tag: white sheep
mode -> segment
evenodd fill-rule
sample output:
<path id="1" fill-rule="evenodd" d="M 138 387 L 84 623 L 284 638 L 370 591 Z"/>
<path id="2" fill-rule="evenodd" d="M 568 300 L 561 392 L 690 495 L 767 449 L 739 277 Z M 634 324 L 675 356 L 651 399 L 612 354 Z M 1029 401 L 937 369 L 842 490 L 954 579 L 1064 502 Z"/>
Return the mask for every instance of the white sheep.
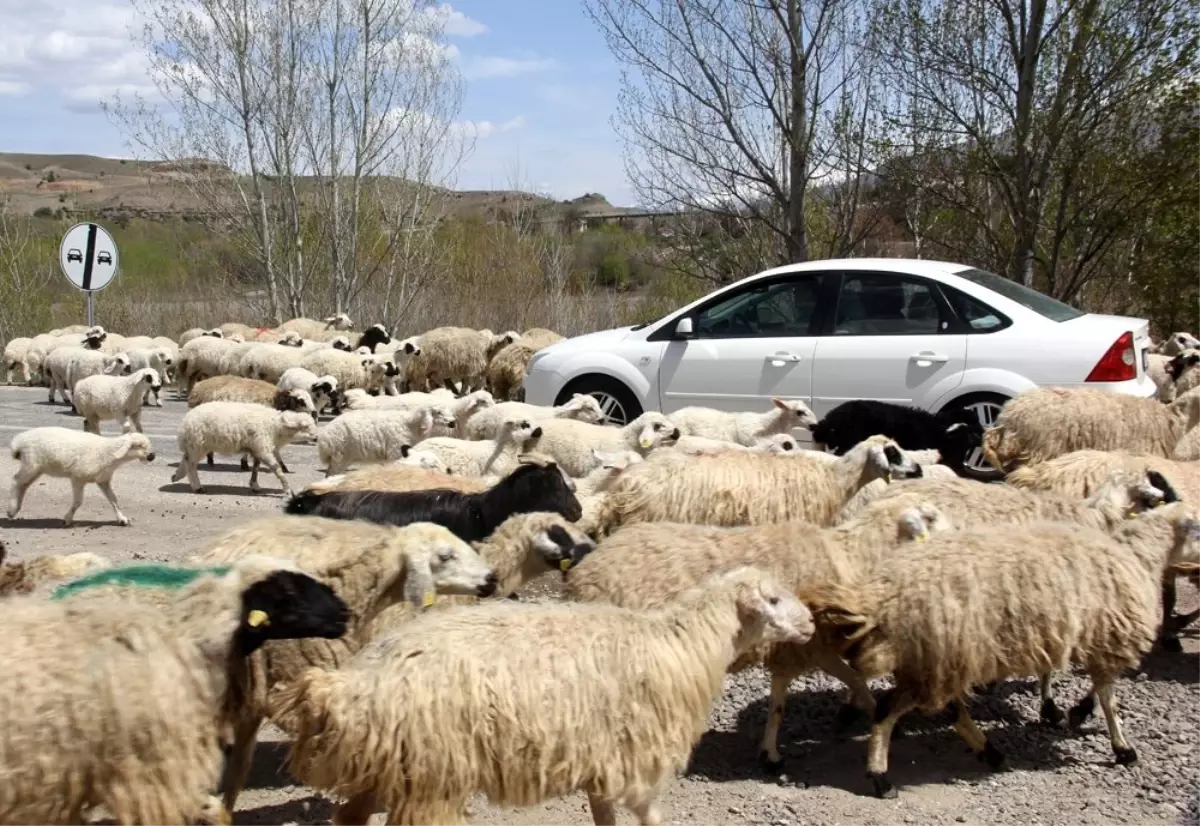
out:
<path id="1" fill-rule="evenodd" d="M 306 784 L 350 799 L 334 814 L 337 822 L 360 822 L 378 806 L 389 809 L 389 823 L 459 823 L 469 796 L 481 792 L 495 804 L 525 806 L 581 789 L 588 791 L 596 823 L 613 823 L 615 805 L 629 806 L 644 824 L 662 823 L 656 800 L 666 783 L 685 767 L 695 744 L 707 726 L 711 705 L 722 689 L 724 669 L 745 649 L 765 642 L 802 641 L 813 635 L 809 612 L 782 586 L 754 569 L 735 569 L 682 596 L 676 604 L 655 613 L 598 605 L 546 604 L 491 604 L 431 612 L 372 642 L 339 671 L 310 669 L 299 679 L 272 692 L 272 705 L 280 716 L 295 719 L 297 734 L 289 766 Z"/>
<path id="2" fill-rule="evenodd" d="M 384 462 L 402 458 L 409 448 L 425 439 L 435 426 L 453 424 L 453 419 L 437 408 L 422 408 L 414 411 L 396 410 L 359 410 L 345 412 L 323 428 L 317 439 L 318 456 L 325 467 L 327 476 L 340 473 L 356 462 Z"/>
<path id="3" fill-rule="evenodd" d="M 1022 393 L 1004 406 L 994 426 L 985 431 L 982 448 L 989 462 L 999 470 L 1007 472 L 1022 464 L 1036 464 L 1076 450 L 1123 450 L 1151 455 L 1170 456 L 1175 445 L 1187 430 L 1200 423 L 1200 388 L 1184 394 L 1168 405 L 1152 399 L 1079 388 L 1041 387 Z"/>
<path id="4" fill-rule="evenodd" d="M 1171 457 L 1178 461 L 1195 461 L 1200 460 L 1200 425 L 1188 430 L 1180 439 L 1172 451 Z"/>
<path id="5" fill-rule="evenodd" d="M 1047 462 L 1023 466 L 1008 474 L 1005 480 L 1008 485 L 1035 491 L 1051 491 L 1063 497 L 1083 499 L 1092 496 L 1108 483 L 1114 472 L 1121 471 L 1129 478 L 1145 477 L 1148 471 L 1158 471 L 1177 491 L 1183 501 L 1200 507 L 1200 465 L 1193 462 L 1178 461 L 1161 457 L 1133 454 L 1122 451 L 1098 451 L 1086 450 L 1065 454 Z"/>
<path id="6" fill-rule="evenodd" d="M 108 364 L 109 357 L 97 350 L 88 349 L 76 344 L 57 347 L 47 353 L 41 364 L 41 371 L 45 382 L 49 388 L 49 403 L 54 403 L 54 395 L 57 390 L 63 403 L 69 403 L 68 393 L 71 388 L 69 381 L 69 368 L 75 356 L 87 354 L 102 365 Z"/>
<path id="7" fill-rule="evenodd" d="M 786 433 L 778 433 L 755 440 L 752 445 L 747 446 L 735 442 L 701 436 L 683 435 L 668 449 L 692 455 L 701 455 L 721 451 L 752 451 L 779 454 L 786 453 L 795 454 L 800 449 L 795 438 Z M 834 460 L 838 457 L 826 453 Z"/>
<path id="8" fill-rule="evenodd" d="M 594 424 L 602 422 L 605 417 L 598 401 L 593 396 L 576 393 L 567 401 L 560 405 L 549 407 L 510 401 L 498 403 L 473 415 L 460 435 L 464 438 L 476 440 L 496 438 L 503 421 L 514 415 L 520 415 L 536 423 L 549 418 L 571 419 Z"/>
<path id="9" fill-rule="evenodd" d="M 451 474 L 466 476 L 502 476 L 514 470 L 519 463 L 519 456 L 532 448 L 542 434 L 541 425 L 536 426 L 523 417 L 515 416 L 505 421 L 499 439 L 474 441 L 448 437 L 433 437 L 425 440 L 415 447 L 410 456 L 419 458 L 431 454 L 437 457 Z"/>
<path id="10" fill-rule="evenodd" d="M 127 351 L 130 370 L 134 371 L 149 367 L 154 369 L 160 376 L 164 383 L 170 383 L 174 377 L 175 356 L 169 349 L 157 346 L 149 348 L 140 348 Z M 146 396 L 147 403 L 152 396 L 154 406 L 162 407 L 162 403 L 159 390 L 151 389 Z"/>
<path id="11" fill-rule="evenodd" d="M 310 354 L 298 346 L 279 343 L 260 343 L 255 345 L 241 356 L 236 372 L 240 376 L 262 380 L 273 384 L 277 383 L 287 369 L 300 366 Z"/>
<path id="12" fill-rule="evenodd" d="M 162 382 L 157 372 L 151 368 L 144 368 L 126 376 L 94 375 L 83 379 L 76 385 L 72 397 L 77 411 L 84 419 L 84 430 L 99 434 L 100 422 L 106 420 L 117 420 L 122 422 L 122 432 L 127 432 L 132 428 L 141 434 L 141 407 L 147 392 L 156 392 L 162 388 Z"/>
<path id="13" fill-rule="evenodd" d="M 988 527 L 943 534 L 906 553 L 882 560 L 864 584 L 805 592 L 823 637 L 836 644 L 852 666 L 867 678 L 893 673 L 897 684 L 879 703 L 868 745 L 868 774 L 879 797 L 895 797 L 897 792 L 887 776 L 889 743 L 896 721 L 911 709 L 937 711 L 952 703 L 958 713 L 955 728 L 973 751 L 997 769 L 1005 758 L 971 720 L 964 701 L 976 687 L 1012 676 L 1035 676 L 1043 679 L 1043 716 L 1056 717 L 1048 684 L 1051 673 L 1077 663 L 1088 673 L 1105 715 L 1117 764 L 1135 764 L 1138 755 L 1124 738 L 1113 695 L 1113 684 L 1123 671 L 1137 666 L 1153 644 L 1160 614 L 1158 586 L 1165 570 L 1178 561 L 1199 561 L 1200 523 L 1178 503 L 1127 521 L 1113 535 L 1077 525 L 1041 523 L 998 530 Z M 1073 727 L 1087 716 L 1074 708 L 1070 716 Z"/>
<path id="14" fill-rule="evenodd" d="M 187 391 L 190 392 L 195 383 L 201 380 L 222 374 L 222 358 L 231 349 L 245 342 L 232 337 L 218 338 L 206 335 L 192 339 L 180 348 L 179 363 L 179 373 L 180 381 L 187 380 Z"/>
<path id="15" fill-rule="evenodd" d="M 370 409 L 414 411 L 425 408 L 439 407 L 450 411 L 455 434 L 461 436 L 469 421 L 473 420 L 477 414 L 494 406 L 494 401 L 490 392 L 485 390 L 471 392 L 459 398 L 450 395 L 423 393 L 404 393 L 393 396 L 385 395 L 372 396 L 364 390 L 356 388 L 346 391 L 344 398 L 346 408 L 350 410 L 366 410 Z"/>
<path id="16" fill-rule="evenodd" d="M 931 534 L 952 530 L 953 526 L 936 507 L 924 505 L 902 511 L 890 527 L 860 522 L 824 529 L 805 522 L 785 522 L 733 528 L 675 523 L 645 523 L 621 529 L 601 543 L 598 549 L 569 570 L 564 596 L 577 601 L 609 603 L 632 609 L 661 608 L 711 575 L 741 565 L 757 567 L 769 572 L 803 599 L 803 590 L 831 583 L 844 584 L 860 581 L 883 557 L 902 554 L 901 543 L 926 541 Z M 784 645 L 753 651 L 733 664 L 732 671 L 763 663 L 771 676 L 770 710 L 759 757 L 773 772 L 783 767 L 776 742 L 791 681 L 810 670 L 819 667 L 846 684 L 859 707 L 873 713 L 875 705 L 866 682 L 817 636 L 802 645 Z M 838 717 L 845 722 L 845 710 Z"/>
<path id="17" fill-rule="evenodd" d="M 890 438 L 876 435 L 860 443 L 834 462 L 757 452 L 724 451 L 711 455 L 691 456 L 665 451 L 653 453 L 645 462 L 627 469 L 613 482 L 599 530 L 639 521 L 667 521 L 732 526 L 805 519 L 821 526 L 833 525 L 841 509 L 861 488 L 876 478 L 905 478 L 921 474 L 920 467 Z"/>
<path id="18" fill-rule="evenodd" d="M 31 380 L 31 373 L 27 359 L 27 354 L 33 339 L 26 337 L 15 337 L 7 342 L 4 348 L 3 354 L 5 373 L 5 381 L 9 384 L 13 384 L 13 373 L 19 370 L 21 377 L 21 382 L 28 385 Z"/>
<path id="19" fill-rule="evenodd" d="M 178 435 L 178 445 L 183 455 L 170 481 L 177 482 L 186 474 L 193 492 L 204 493 L 198 474 L 198 465 L 209 453 L 231 455 L 249 454 L 253 460 L 250 482 L 251 490 L 258 492 L 257 473 L 261 464 L 276 475 L 286 493 L 291 494 L 291 487 L 282 472 L 280 450 L 283 446 L 299 438 L 312 438 L 316 436 L 316 427 L 309 413 L 294 411 L 278 411 L 253 403 L 217 401 L 203 404 L 191 410 L 184 416 Z"/>
<path id="20" fill-rule="evenodd" d="M 1190 333 L 1180 331 L 1173 333 L 1161 342 L 1151 345 L 1150 352 L 1164 354 L 1169 357 L 1177 355 L 1188 349 L 1195 349 L 1200 348 L 1200 339 Z"/>
<path id="21" fill-rule="evenodd" d="M 82 379 L 97 375 L 119 376 L 132 374 L 133 370 L 131 357 L 125 352 L 108 353 L 92 350 L 80 350 L 72 354 L 66 371 L 65 388 L 71 393 L 70 402 L 75 407 L 74 399 L 75 387 Z M 72 352 L 64 349 L 57 352 Z"/>
<path id="22" fill-rule="evenodd" d="M 658 447 L 672 445 L 682 434 L 672 421 L 658 412 L 651 411 L 642 414 L 624 427 L 617 428 L 568 419 L 551 418 L 542 420 L 539 425 L 543 432 L 538 442 L 537 451 L 551 457 L 571 476 L 582 477 L 597 467 L 594 451 L 609 452 L 633 450 L 645 456 Z"/>
<path id="23" fill-rule="evenodd" d="M 305 390 L 312 398 L 316 412 L 319 414 L 334 401 L 337 395 L 338 387 L 337 379 L 331 375 L 318 376 L 310 371 L 302 367 L 293 367 L 285 371 L 277 383 L 277 388 L 284 391 L 297 390 Z"/>
<path id="24" fill-rule="evenodd" d="M 339 331 L 352 329 L 354 325 L 350 317 L 344 312 L 339 312 L 320 321 L 302 317 L 294 318 L 279 325 L 278 330 L 281 334 L 290 331 L 298 333 L 304 338 L 314 339 L 330 333 L 334 335 Z"/>
<path id="25" fill-rule="evenodd" d="M 42 475 L 69 479 L 72 486 L 72 503 L 64 517 L 64 524 L 70 527 L 75 513 L 81 505 L 84 489 L 88 483 L 96 484 L 112 507 L 119 526 L 130 525 L 130 520 L 121 512 L 111 481 L 114 473 L 124 464 L 135 461 L 151 462 L 156 457 L 149 439 L 141 433 L 128 433 L 115 437 L 106 437 L 60 427 L 38 427 L 19 433 L 12 440 L 10 447 L 12 458 L 21 462 L 14 476 L 8 518 L 13 520 L 20 510 L 27 491 Z"/>
<path id="26" fill-rule="evenodd" d="M 107 558 L 91 552 L 80 552 L 69 554 L 46 554 L 15 561 L 7 559 L 7 549 L 0 542 L 0 598 L 16 594 L 43 593 L 67 579 L 75 579 L 93 571 L 112 567 L 112 562 Z"/>
<path id="27" fill-rule="evenodd" d="M 0 688 L 5 694 L 0 740 L 0 821 L 10 823 L 72 824 L 84 822 L 85 811 L 102 806 L 117 823 L 162 823 L 231 822 L 210 797 L 221 776 L 224 715 L 230 677 L 243 667 L 243 658 L 267 641 L 308 636 L 337 637 L 345 630 L 346 605 L 326 586 L 297 571 L 288 561 L 254 557 L 220 573 L 196 571 L 192 581 L 175 589 L 140 586 L 143 590 L 165 592 L 160 602 L 116 598 L 98 585 L 114 578 L 154 575 L 165 566 L 104 570 L 59 589 L 54 600 L 22 595 L 0 603 L 0 615 L 8 632 L 0 641 Z"/>
<path id="28" fill-rule="evenodd" d="M 407 363 L 406 385 L 408 390 L 427 390 L 434 386 L 460 384 L 464 392 L 482 389 L 486 382 L 486 370 L 491 357 L 502 348 L 521 338 L 518 333 L 511 331 L 496 335 L 492 331 L 458 327 L 438 327 L 421 334 L 419 341 L 420 352 Z"/>
<path id="29" fill-rule="evenodd" d="M 336 378 L 339 390 L 343 392 L 353 388 L 369 389 L 382 386 L 388 371 L 387 362 L 380 362 L 374 357 L 366 357 L 329 348 L 314 351 L 305 355 L 299 366 L 319 376 L 330 375 Z"/>
<path id="30" fill-rule="evenodd" d="M 772 398 L 772 409 L 765 413 L 733 413 L 702 407 L 686 407 L 669 413 L 670 419 L 680 430 L 683 435 L 697 436 L 736 443 L 747 447 L 752 446 L 760 439 L 779 433 L 787 433 L 795 428 L 809 428 L 817 423 L 817 418 L 803 401 Z"/>

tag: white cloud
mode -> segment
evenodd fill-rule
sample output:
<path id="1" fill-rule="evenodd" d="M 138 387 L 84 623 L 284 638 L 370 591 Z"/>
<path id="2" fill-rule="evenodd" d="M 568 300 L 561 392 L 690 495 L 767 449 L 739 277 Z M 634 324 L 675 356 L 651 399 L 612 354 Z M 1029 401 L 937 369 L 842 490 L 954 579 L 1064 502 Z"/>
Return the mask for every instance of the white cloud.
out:
<path id="1" fill-rule="evenodd" d="M 19 81 L 0 80 L 0 96 L 19 96 L 27 94 L 31 90 L 31 86 L 27 83 Z"/>
<path id="2" fill-rule="evenodd" d="M 482 23 L 470 17 L 448 4 L 443 4 L 426 8 L 423 13 L 434 26 L 441 29 L 445 36 L 469 38 L 482 34 L 488 31 L 487 27 Z"/>
<path id="3" fill-rule="evenodd" d="M 467 137 L 482 140 L 492 136 L 521 129 L 525 126 L 526 120 L 522 114 L 498 124 L 488 120 L 474 121 L 457 121 L 451 126 L 455 131 Z"/>
<path id="4" fill-rule="evenodd" d="M 466 79 L 479 79 L 512 77 L 525 74 L 550 70 L 557 65 L 553 59 L 533 56 L 518 58 L 496 57 L 482 57 L 463 59 L 462 70 Z"/>

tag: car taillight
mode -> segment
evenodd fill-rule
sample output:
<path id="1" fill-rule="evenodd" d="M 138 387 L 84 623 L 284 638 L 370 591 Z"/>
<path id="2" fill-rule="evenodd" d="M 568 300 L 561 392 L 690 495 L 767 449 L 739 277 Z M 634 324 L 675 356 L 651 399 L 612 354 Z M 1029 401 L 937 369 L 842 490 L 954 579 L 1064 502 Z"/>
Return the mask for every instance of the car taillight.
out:
<path id="1" fill-rule="evenodd" d="M 1107 382 L 1128 381 L 1136 378 L 1136 357 L 1132 332 L 1126 331 L 1110 346 L 1086 378 L 1086 382 Z"/>

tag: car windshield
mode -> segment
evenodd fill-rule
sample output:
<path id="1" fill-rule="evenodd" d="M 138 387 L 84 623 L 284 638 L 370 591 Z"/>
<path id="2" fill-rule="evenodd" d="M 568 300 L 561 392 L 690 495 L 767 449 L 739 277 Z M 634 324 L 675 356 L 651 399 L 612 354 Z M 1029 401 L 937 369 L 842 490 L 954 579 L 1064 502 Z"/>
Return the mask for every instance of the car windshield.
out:
<path id="1" fill-rule="evenodd" d="M 955 275 L 973 283 L 991 290 L 1020 305 L 1056 322 L 1068 321 L 1086 314 L 1064 303 L 994 273 L 974 268 L 954 272 Z"/>

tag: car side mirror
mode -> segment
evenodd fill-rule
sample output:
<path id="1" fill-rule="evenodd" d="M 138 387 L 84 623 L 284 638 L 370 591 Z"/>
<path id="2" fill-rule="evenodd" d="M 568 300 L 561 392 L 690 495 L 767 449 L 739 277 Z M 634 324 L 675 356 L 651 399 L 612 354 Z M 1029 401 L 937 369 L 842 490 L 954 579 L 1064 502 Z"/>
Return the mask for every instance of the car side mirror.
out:
<path id="1" fill-rule="evenodd" d="M 691 317 L 684 317 L 677 322 L 674 331 L 674 336 L 678 339 L 688 339 L 694 337 L 693 321 Z"/>

